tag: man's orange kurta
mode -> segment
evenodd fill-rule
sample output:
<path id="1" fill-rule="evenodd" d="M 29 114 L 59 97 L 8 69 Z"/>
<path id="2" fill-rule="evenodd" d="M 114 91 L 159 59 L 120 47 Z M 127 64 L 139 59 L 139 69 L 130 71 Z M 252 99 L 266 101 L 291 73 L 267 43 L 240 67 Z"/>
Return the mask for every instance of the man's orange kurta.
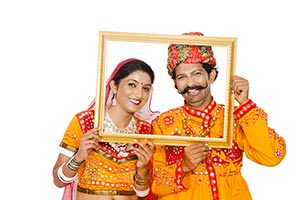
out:
<path id="1" fill-rule="evenodd" d="M 154 156 L 153 167 L 154 169 L 152 190 L 154 194 L 158 196 L 160 200 L 184 200 L 188 199 L 199 200 L 252 200 L 251 196 L 246 182 L 241 174 L 243 154 L 245 153 L 246 157 L 259 164 L 267 166 L 274 166 L 280 163 L 285 156 L 286 152 L 286 147 L 285 140 L 276 133 L 272 128 L 268 127 L 267 120 L 267 114 L 260 108 L 250 100 L 235 109 L 234 114 L 235 121 L 234 124 L 232 148 L 227 149 L 215 148 L 210 151 L 210 156 L 194 170 L 184 176 L 182 166 L 184 147 L 176 146 L 157 146 Z M 164 135 L 190 136 L 199 137 L 201 133 L 209 137 L 218 138 L 223 136 L 224 110 L 224 105 L 217 104 L 213 99 L 210 104 L 203 110 L 195 110 L 185 105 L 181 107 L 162 113 L 157 119 L 153 121 L 153 130 L 155 134 Z"/>

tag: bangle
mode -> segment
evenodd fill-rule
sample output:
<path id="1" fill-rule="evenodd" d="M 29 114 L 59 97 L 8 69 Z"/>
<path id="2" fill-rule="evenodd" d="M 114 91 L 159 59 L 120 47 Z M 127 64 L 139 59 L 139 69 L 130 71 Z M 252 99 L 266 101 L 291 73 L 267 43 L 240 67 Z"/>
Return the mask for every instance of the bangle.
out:
<path id="1" fill-rule="evenodd" d="M 150 188 L 149 186 L 146 190 L 137 190 L 134 186 L 133 188 L 136 194 L 136 196 L 141 197 L 145 197 L 149 194 Z"/>
<path id="2" fill-rule="evenodd" d="M 74 177 L 69 177 L 65 176 L 62 170 L 62 169 L 65 164 L 64 162 L 59 168 L 58 171 L 58 177 L 60 181 L 67 184 L 73 182 L 75 179 L 77 174 L 76 173 Z"/>
<path id="3" fill-rule="evenodd" d="M 71 170 L 74 171 L 78 171 L 79 168 L 84 161 L 84 159 L 82 162 L 78 162 L 73 155 L 68 162 L 67 161 L 66 167 Z"/>
<path id="4" fill-rule="evenodd" d="M 144 186 L 149 184 L 150 183 L 149 170 L 148 173 L 146 175 L 142 176 L 138 175 L 137 172 L 135 173 L 134 178 L 135 184 L 140 186 Z"/>

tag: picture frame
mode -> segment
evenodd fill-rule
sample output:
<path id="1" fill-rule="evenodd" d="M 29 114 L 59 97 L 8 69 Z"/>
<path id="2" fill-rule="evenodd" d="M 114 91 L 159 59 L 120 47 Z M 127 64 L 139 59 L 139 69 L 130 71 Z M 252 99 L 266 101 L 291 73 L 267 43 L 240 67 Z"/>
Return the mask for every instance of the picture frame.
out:
<path id="1" fill-rule="evenodd" d="M 178 136 L 173 136 L 149 134 L 130 134 L 108 133 L 101 129 L 99 129 L 99 133 L 102 137 L 104 142 L 133 143 L 134 139 L 143 140 L 151 140 L 156 145 L 186 146 L 196 142 L 206 142 L 210 147 L 221 148 L 227 148 L 231 147 L 232 143 L 233 120 L 234 98 L 231 89 L 232 76 L 235 75 L 236 63 L 237 38 L 231 37 L 209 37 L 205 36 L 197 37 L 190 35 L 175 35 L 161 34 L 139 33 L 121 32 L 103 31 L 99 31 L 99 42 L 97 72 L 96 99 L 95 106 L 94 127 L 103 127 L 103 121 L 105 113 L 105 90 L 106 74 L 108 70 L 107 61 L 109 54 L 109 46 L 111 42 L 121 43 L 156 44 L 162 44 L 166 45 L 173 44 L 202 45 L 208 45 L 213 47 L 220 47 L 226 51 L 225 59 L 226 71 L 224 77 L 225 82 L 224 97 L 224 104 L 225 108 L 224 119 L 224 132 L 222 138 L 208 138 L 200 137 Z M 157 74 L 154 68 L 155 75 Z M 178 93 L 177 96 L 181 96 Z"/>

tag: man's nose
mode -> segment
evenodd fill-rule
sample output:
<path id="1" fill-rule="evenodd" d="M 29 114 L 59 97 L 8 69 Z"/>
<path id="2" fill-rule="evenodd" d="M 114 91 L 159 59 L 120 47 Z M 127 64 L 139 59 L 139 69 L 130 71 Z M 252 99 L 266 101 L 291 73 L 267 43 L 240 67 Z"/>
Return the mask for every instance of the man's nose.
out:
<path id="1" fill-rule="evenodd" d="M 193 77 L 188 77 L 187 80 L 187 86 L 191 87 L 195 85 L 196 81 Z"/>

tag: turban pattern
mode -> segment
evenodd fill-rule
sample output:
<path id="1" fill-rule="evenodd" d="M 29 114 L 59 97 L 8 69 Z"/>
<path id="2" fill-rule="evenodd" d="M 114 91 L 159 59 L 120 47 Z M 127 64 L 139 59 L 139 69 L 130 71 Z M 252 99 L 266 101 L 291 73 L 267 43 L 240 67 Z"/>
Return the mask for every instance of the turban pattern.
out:
<path id="1" fill-rule="evenodd" d="M 182 63 L 188 64 L 201 63 L 205 63 L 209 64 L 214 67 L 216 66 L 216 61 L 211 46 L 199 46 L 195 45 L 175 44 L 170 44 L 168 48 L 168 58 L 167 63 L 168 61 L 167 67 L 169 75 L 172 76 L 174 71 L 175 67 Z M 191 32 L 189 33 L 185 33 L 182 35 L 188 35 L 203 36 L 203 34 L 199 32 Z"/>

